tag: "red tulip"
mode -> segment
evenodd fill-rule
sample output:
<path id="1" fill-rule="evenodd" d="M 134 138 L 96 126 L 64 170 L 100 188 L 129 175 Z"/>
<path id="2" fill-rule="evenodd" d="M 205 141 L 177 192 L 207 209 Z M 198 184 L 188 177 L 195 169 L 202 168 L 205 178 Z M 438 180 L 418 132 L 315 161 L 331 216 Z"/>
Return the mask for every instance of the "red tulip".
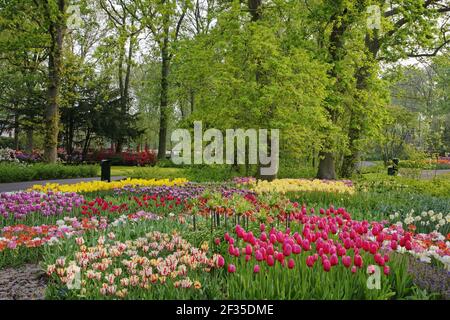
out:
<path id="1" fill-rule="evenodd" d="M 393 251 L 396 251 L 397 249 L 397 241 L 395 240 L 391 240 L 390 246 Z"/>
<path id="2" fill-rule="evenodd" d="M 246 255 L 252 256 L 250 255 L 252 255 L 252 249 L 251 245 L 247 245 L 245 249 L 245 251 Z"/>
<path id="3" fill-rule="evenodd" d="M 261 232 L 265 231 L 265 225 L 264 224 L 260 224 L 260 230 Z"/>
<path id="4" fill-rule="evenodd" d="M 412 248 L 412 244 L 410 240 L 406 240 L 405 242 L 405 246 L 406 250 L 411 250 Z"/>
<path id="5" fill-rule="evenodd" d="M 216 237 L 215 242 L 216 245 L 220 245 L 220 240 L 221 239 L 217 238 Z"/>
<path id="6" fill-rule="evenodd" d="M 300 254 L 301 252 L 301 247 L 298 245 L 294 245 L 292 248 L 292 252 L 295 254 Z"/>
<path id="7" fill-rule="evenodd" d="M 245 257 L 245 261 L 247 262 L 250 261 L 251 257 L 250 255 L 246 255 Z"/>

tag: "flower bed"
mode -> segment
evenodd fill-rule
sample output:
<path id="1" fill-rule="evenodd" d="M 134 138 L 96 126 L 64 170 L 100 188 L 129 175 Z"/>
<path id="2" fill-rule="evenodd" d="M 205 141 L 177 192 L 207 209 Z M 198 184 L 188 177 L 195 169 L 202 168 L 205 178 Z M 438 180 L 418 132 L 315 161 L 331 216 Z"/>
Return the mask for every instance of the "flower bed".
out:
<path id="1" fill-rule="evenodd" d="M 134 186 L 166 186 L 183 185 L 188 182 L 185 178 L 169 180 L 171 179 L 151 179 L 147 180 L 143 179 L 127 179 L 119 181 L 108 182 L 102 181 L 82 182 L 74 184 L 69 184 L 65 185 L 57 184 L 36 185 L 32 187 L 32 190 L 45 192 L 49 191 L 58 192 L 72 192 L 83 193 L 103 191 L 113 190 L 127 186 L 133 187 Z"/>
<path id="2" fill-rule="evenodd" d="M 134 179 L 109 184 L 96 182 L 76 185 L 50 185 L 36 188 L 41 192 L 33 191 L 0 195 L 0 211 L 3 216 L 3 226 L 0 230 L 0 265 L 13 265 L 29 259 L 45 261 L 48 273 L 52 278 L 47 295 L 53 298 L 87 299 L 200 298 L 265 299 L 378 299 L 404 298 L 414 293 L 414 284 L 423 285 L 420 281 L 414 282 L 408 271 L 409 259 L 419 261 L 442 271 L 450 270 L 450 248 L 449 235 L 441 234 L 448 229 L 448 216 L 430 211 L 416 216 L 412 210 L 405 216 L 393 214 L 389 221 L 373 221 L 362 218 L 356 219 L 346 208 L 330 206 L 323 208 L 294 202 L 285 196 L 292 192 L 316 192 L 326 196 L 328 192 L 351 194 L 354 190 L 350 182 L 295 180 L 279 180 L 271 183 L 253 182 L 249 178 L 237 189 L 231 184 L 192 184 L 183 179 L 167 180 L 144 180 Z M 375 273 L 380 272 L 381 290 L 372 290 L 367 287 L 367 278 Z M 426 220 L 439 224 L 438 232 L 426 229 Z M 446 293 L 440 289 L 434 293 L 441 298 Z M 72 287 L 79 280 L 78 286 Z"/>
<path id="3" fill-rule="evenodd" d="M 317 180 L 295 179 L 280 179 L 269 182 L 267 181 L 257 181 L 253 186 L 253 190 L 257 193 L 277 192 L 278 193 L 285 194 L 289 192 L 315 192 L 338 193 L 345 193 L 352 194 L 354 193 L 354 189 L 351 181 L 337 181 Z M 252 185 L 251 183 L 248 184 Z"/>

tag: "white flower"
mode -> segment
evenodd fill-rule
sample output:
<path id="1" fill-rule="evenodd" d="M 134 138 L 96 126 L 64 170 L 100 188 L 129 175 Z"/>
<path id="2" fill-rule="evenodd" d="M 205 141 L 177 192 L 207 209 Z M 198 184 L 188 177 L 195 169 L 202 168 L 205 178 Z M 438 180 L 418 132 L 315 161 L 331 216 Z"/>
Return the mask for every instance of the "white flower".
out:
<path id="1" fill-rule="evenodd" d="M 422 214 L 422 217 L 426 217 L 427 216 L 427 212 L 423 211 L 425 212 L 422 212 L 421 216 Z"/>
<path id="2" fill-rule="evenodd" d="M 395 216 L 391 214 L 390 216 L 389 214 L 389 219 L 392 220 L 396 219 L 395 218 Z"/>
<path id="3" fill-rule="evenodd" d="M 416 222 L 421 221 L 422 217 L 421 219 L 421 216 L 416 216 L 414 219 Z"/>
<path id="4" fill-rule="evenodd" d="M 421 255 L 420 257 L 420 261 L 423 262 L 427 263 L 431 263 L 431 259 L 430 257 L 425 255 Z"/>

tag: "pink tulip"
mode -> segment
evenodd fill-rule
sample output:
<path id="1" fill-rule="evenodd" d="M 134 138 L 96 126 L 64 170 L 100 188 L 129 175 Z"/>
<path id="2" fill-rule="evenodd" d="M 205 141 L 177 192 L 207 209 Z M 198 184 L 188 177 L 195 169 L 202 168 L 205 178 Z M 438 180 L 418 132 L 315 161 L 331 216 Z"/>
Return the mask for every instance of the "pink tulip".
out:
<path id="1" fill-rule="evenodd" d="M 258 251 L 255 252 L 255 257 L 257 261 L 261 261 L 264 260 L 264 257 L 262 252 L 258 250 Z"/>
<path id="2" fill-rule="evenodd" d="M 236 268 L 233 264 L 229 264 L 228 267 L 228 272 L 231 273 L 235 273 L 236 269 Z"/>
<path id="3" fill-rule="evenodd" d="M 339 261 L 337 255 L 335 254 L 333 254 L 330 259 L 331 266 L 333 266 L 337 265 Z"/>
<path id="4" fill-rule="evenodd" d="M 267 234 L 264 232 L 263 231 L 260 237 L 260 240 L 266 242 L 267 242 Z"/>
<path id="5" fill-rule="evenodd" d="M 311 249 L 309 240 L 308 239 L 304 239 L 302 242 L 302 246 L 303 250 L 308 251 Z"/>
<path id="6" fill-rule="evenodd" d="M 370 246 L 370 249 L 369 250 L 371 254 L 375 254 L 376 253 L 378 249 L 378 245 L 376 243 L 372 243 Z"/>
<path id="7" fill-rule="evenodd" d="M 281 263 L 283 262 L 284 258 L 283 254 L 282 253 L 278 253 L 276 256 L 276 259 Z"/>
<path id="8" fill-rule="evenodd" d="M 277 236 L 275 234 L 271 233 L 269 237 L 270 238 L 270 242 L 273 244 L 277 242 Z"/>
<path id="9" fill-rule="evenodd" d="M 268 255 L 267 258 L 267 263 L 269 266 L 273 266 L 275 262 L 274 257 L 272 255 Z"/>
<path id="10" fill-rule="evenodd" d="M 247 245 L 245 249 L 245 254 L 251 256 L 252 254 L 252 249 L 251 245 Z"/>
<path id="11" fill-rule="evenodd" d="M 351 272 L 354 273 L 358 272 L 357 271 L 357 267 L 355 266 L 354 266 L 351 268 Z"/>
<path id="12" fill-rule="evenodd" d="M 390 273 L 390 267 L 388 266 L 384 266 L 383 271 L 385 275 L 389 275 Z"/>
<path id="13" fill-rule="evenodd" d="M 246 255 L 245 257 L 245 261 L 247 262 L 250 261 L 251 257 L 250 255 Z"/>
<path id="14" fill-rule="evenodd" d="M 354 258 L 354 263 L 356 267 L 360 267 L 361 268 L 363 264 L 363 261 L 361 256 L 359 255 L 355 255 Z"/>
<path id="15" fill-rule="evenodd" d="M 308 256 L 306 260 L 306 262 L 307 266 L 311 268 L 311 266 L 312 268 L 315 262 L 315 260 L 313 256 Z"/>
<path id="16" fill-rule="evenodd" d="M 292 251 L 292 249 L 291 245 L 287 244 L 286 244 L 283 249 L 283 253 L 285 257 L 286 255 L 286 257 L 291 255 Z"/>
<path id="17" fill-rule="evenodd" d="M 218 257 L 217 264 L 219 268 L 220 266 L 220 268 L 224 266 L 225 262 L 225 261 L 223 257 L 219 255 Z"/>
<path id="18" fill-rule="evenodd" d="M 259 265 L 255 265 L 253 271 L 255 273 L 259 273 L 260 271 L 260 266 Z"/>
<path id="19" fill-rule="evenodd" d="M 288 263 L 288 267 L 289 269 L 293 269 L 295 266 L 295 262 L 292 258 L 290 259 L 289 259 Z"/>
<path id="20" fill-rule="evenodd" d="M 216 245 L 220 245 L 220 240 L 221 239 L 217 238 L 216 237 L 215 242 Z"/>
<path id="21" fill-rule="evenodd" d="M 260 230 L 261 232 L 265 231 L 265 225 L 261 223 L 260 226 Z"/>
<path id="22" fill-rule="evenodd" d="M 294 245 L 292 248 L 292 252 L 295 254 L 300 254 L 301 252 L 301 247 L 298 245 Z"/>
<path id="23" fill-rule="evenodd" d="M 349 256 L 345 256 L 342 258 L 342 262 L 345 267 L 348 268 L 351 266 L 351 257 Z"/>
<path id="24" fill-rule="evenodd" d="M 331 264 L 329 260 L 328 259 L 324 259 L 326 260 L 323 260 L 323 268 L 325 272 L 329 272 L 331 268 Z"/>

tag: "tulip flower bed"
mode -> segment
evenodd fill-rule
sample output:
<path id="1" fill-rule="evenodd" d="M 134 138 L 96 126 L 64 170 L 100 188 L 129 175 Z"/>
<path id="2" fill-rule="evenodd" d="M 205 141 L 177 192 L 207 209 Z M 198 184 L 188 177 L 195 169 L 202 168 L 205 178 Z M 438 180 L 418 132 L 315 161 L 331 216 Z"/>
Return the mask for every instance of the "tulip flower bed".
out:
<path id="1" fill-rule="evenodd" d="M 112 232 L 106 236 L 100 236 L 92 246 L 86 246 L 84 238 L 76 238 L 78 247 L 71 256 L 72 260 L 62 257 L 57 258 L 54 263 L 47 266 L 47 274 L 63 285 L 75 285 L 77 272 L 82 272 L 84 278 L 79 278 L 79 287 L 67 293 L 74 298 L 87 297 L 91 299 L 112 298 L 127 298 L 154 299 L 162 297 L 169 298 L 200 298 L 203 292 L 201 279 L 215 269 L 223 267 L 223 258 L 219 255 L 207 256 L 208 246 L 206 242 L 200 249 L 193 246 L 177 234 L 170 235 L 156 231 L 152 231 L 134 240 L 116 241 L 116 235 Z"/>
<path id="2" fill-rule="evenodd" d="M 391 211 L 387 216 L 361 210 L 356 216 L 348 209 L 331 205 L 338 200 L 360 197 L 349 181 L 278 180 L 269 183 L 241 177 L 230 183 L 216 184 L 194 184 L 183 179 L 165 180 L 129 180 L 109 184 L 102 182 L 34 187 L 31 191 L 0 195 L 0 267 L 18 265 L 28 262 L 38 262 L 48 275 L 47 298 L 54 299 L 334 299 L 368 299 L 447 298 L 448 283 L 440 286 L 427 285 L 408 270 L 419 270 L 417 263 L 427 264 L 427 277 L 445 279 L 450 271 L 450 236 L 448 232 L 448 215 L 427 211 L 416 215 L 410 210 L 405 216 Z M 378 276 L 379 271 L 380 289 L 373 289 L 367 285 L 369 276 Z"/>
<path id="3" fill-rule="evenodd" d="M 261 181 L 253 182 L 249 181 L 245 184 L 252 186 L 252 187 L 256 193 L 275 192 L 283 194 L 290 192 L 316 192 L 339 193 L 345 193 L 352 194 L 355 192 L 351 181 L 335 181 L 317 180 L 295 179 L 280 179 L 269 182 L 267 181 Z"/>
<path id="4" fill-rule="evenodd" d="M 49 191 L 58 192 L 70 192 L 85 193 L 103 191 L 111 190 L 128 186 L 166 186 L 183 185 L 188 182 L 185 178 L 171 180 L 167 179 L 159 179 L 161 180 L 153 179 L 146 180 L 144 179 L 129 179 L 118 181 L 114 181 L 109 183 L 104 181 L 81 182 L 76 184 L 64 185 L 57 184 L 35 185 L 32 189 L 36 191 L 45 192 Z"/>

